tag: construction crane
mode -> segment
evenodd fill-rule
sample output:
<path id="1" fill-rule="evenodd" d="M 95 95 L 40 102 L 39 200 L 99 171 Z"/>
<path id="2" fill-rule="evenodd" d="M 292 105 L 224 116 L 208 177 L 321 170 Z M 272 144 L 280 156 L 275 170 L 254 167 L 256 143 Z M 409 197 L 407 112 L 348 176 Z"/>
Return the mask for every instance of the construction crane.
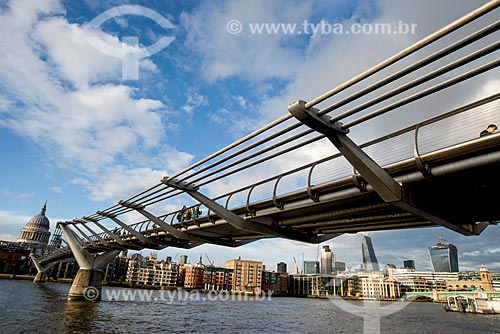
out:
<path id="1" fill-rule="evenodd" d="M 295 274 L 299 274 L 299 267 L 296 260 L 295 256 L 293 256 L 293 259 L 295 263 Z"/>
<path id="2" fill-rule="evenodd" d="M 205 252 L 205 256 L 209 263 L 210 268 L 211 267 L 214 267 L 214 261 L 211 260 Z"/>

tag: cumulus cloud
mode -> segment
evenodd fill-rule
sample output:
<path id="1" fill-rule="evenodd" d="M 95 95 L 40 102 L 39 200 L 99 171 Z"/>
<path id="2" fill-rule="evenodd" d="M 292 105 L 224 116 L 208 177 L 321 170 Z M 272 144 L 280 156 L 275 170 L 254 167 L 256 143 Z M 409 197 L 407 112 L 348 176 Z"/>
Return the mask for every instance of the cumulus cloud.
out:
<path id="1" fill-rule="evenodd" d="M 353 23 L 396 23 L 400 21 L 417 24 L 416 35 L 369 35 L 319 36 L 306 43 L 302 50 L 292 47 L 280 48 L 293 40 L 286 36 L 253 36 L 243 33 L 228 38 L 225 25 L 230 19 L 239 19 L 245 28 L 249 22 L 294 22 L 296 15 L 284 20 L 278 13 L 287 7 L 277 1 L 271 7 L 260 2 L 253 2 L 251 10 L 243 4 L 228 2 L 221 6 L 206 4 L 193 14 L 183 16 L 183 23 L 187 26 L 189 46 L 202 55 L 203 74 L 208 81 L 228 82 L 229 78 L 237 78 L 254 86 L 265 86 L 274 79 L 283 79 L 286 85 L 282 91 L 267 90 L 261 96 L 256 114 L 241 114 L 236 116 L 225 107 L 209 115 L 212 121 L 219 124 L 230 124 L 226 127 L 236 138 L 287 113 L 287 105 L 298 99 L 309 100 L 357 75 L 484 3 L 479 1 L 458 4 L 452 1 L 432 2 L 404 2 L 396 7 L 392 1 L 381 1 L 375 9 L 361 2 L 351 16 L 340 18 L 341 22 L 347 26 Z M 353 129 L 351 136 L 359 143 L 465 104 L 498 91 L 498 69 L 418 102 L 402 108 L 375 121 L 367 122 L 362 130 Z M 307 162 L 335 153 L 330 142 L 318 142 L 267 164 L 263 164 L 251 171 L 211 184 L 211 194 L 220 194 L 260 179 L 271 171 L 275 174 Z M 381 262 L 401 265 L 406 256 L 417 257 L 420 268 L 430 269 L 430 262 L 426 248 L 435 237 L 432 231 L 422 232 L 413 231 L 375 233 L 380 248 Z M 446 45 L 450 39 L 445 38 L 434 46 L 422 51 L 396 64 L 395 69 L 401 69 Z M 352 250 L 360 247 L 356 237 L 345 236 L 345 250 L 342 254 L 346 261 L 353 263 Z M 324 4 L 318 3 L 313 8 L 305 4 L 301 19 L 322 16 L 318 10 Z M 466 251 L 463 255 L 463 266 L 473 269 L 472 264 L 477 263 L 478 253 Z M 362 83 L 360 87 L 364 87 L 386 76 L 390 72 L 382 71 L 373 78 Z M 428 68 L 434 69 L 462 56 L 462 51 Z M 463 243 L 465 249 L 483 248 L 468 239 L 456 238 Z M 419 91 L 439 82 L 434 81 L 391 100 L 391 102 Z M 401 249 L 401 239 L 408 247 L 408 255 L 395 256 L 394 249 Z M 471 27 L 453 35 L 464 36 L 478 28 L 474 23 Z M 202 28 L 209 25 L 216 27 L 212 32 L 208 32 L 209 39 L 203 39 L 208 33 Z M 337 95 L 336 101 L 353 93 L 352 89 Z M 410 76 L 403 83 L 421 76 L 420 72 Z M 251 244 L 245 247 L 258 252 L 258 246 Z M 391 238 L 395 238 L 391 244 L 393 248 L 385 246 Z M 417 235 L 419 242 L 407 242 Z M 387 87 L 382 93 L 394 88 L 398 84 Z M 245 131 L 234 131 L 243 125 Z M 485 45 L 492 41 L 492 37 L 485 40 Z M 455 125 L 450 123 L 449 130 L 453 131 Z M 268 10 L 266 14 L 259 13 L 264 8 Z M 263 53 L 258 55 L 253 52 L 257 49 Z M 268 52 L 272 53 L 273 57 L 267 57 Z M 346 164 L 348 172 L 353 170 Z M 376 110 L 377 106 L 367 110 Z M 480 253 L 486 258 L 488 254 Z"/>
<path id="2" fill-rule="evenodd" d="M 106 173 L 110 173 L 109 180 L 113 179 L 113 165 L 120 169 L 120 162 L 126 162 L 131 166 L 130 170 L 140 172 L 145 159 L 135 159 L 149 150 L 159 151 L 166 138 L 165 112 L 167 108 L 161 101 L 142 97 L 135 88 L 119 83 L 105 83 L 118 79 L 121 72 L 121 62 L 96 50 L 86 41 L 87 28 L 78 24 L 70 23 L 63 17 L 54 15 L 65 13 L 57 1 L 41 1 L 35 6 L 26 1 L 12 1 L 0 15 L 0 87 L 9 93 L 8 97 L 0 96 L 0 126 L 6 127 L 35 142 L 47 152 L 49 160 L 59 167 L 77 170 L 89 187 L 97 180 L 101 186 Z M 190 154 L 169 149 L 168 168 L 181 166 L 192 158 Z M 103 186 L 92 187 L 92 199 L 108 199 L 106 188 L 110 185 L 109 181 Z M 122 47 L 116 37 L 97 30 L 98 37 L 113 46 Z M 193 108 L 206 103 L 206 98 L 195 94 L 188 102 Z M 141 63 L 144 70 L 155 71 L 157 66 L 149 59 Z M 99 189 L 105 192 L 98 196 Z"/>
<path id="3" fill-rule="evenodd" d="M 294 22 L 308 15 L 311 11 L 311 4 L 298 1 L 293 3 L 281 1 L 268 2 L 259 0 L 250 2 L 229 1 L 217 4 L 208 2 L 201 5 L 196 12 L 191 14 L 185 13 L 181 16 L 181 21 L 188 33 L 188 46 L 203 56 L 203 76 L 210 82 L 235 76 L 239 76 L 252 80 L 260 80 L 272 77 L 279 78 L 290 78 L 293 74 L 293 69 L 302 61 L 302 56 L 299 51 L 286 46 L 287 36 L 279 35 L 254 35 L 249 31 L 244 30 L 241 34 L 233 35 L 228 32 L 226 25 L 230 20 L 240 20 L 243 26 L 253 22 Z"/>
<path id="4" fill-rule="evenodd" d="M 72 180 L 72 183 L 82 185 L 90 192 L 90 198 L 97 201 L 117 201 L 143 189 L 147 185 L 156 184 L 167 173 L 160 171 L 156 171 L 149 168 L 142 168 L 130 169 L 122 165 L 114 165 L 111 170 L 105 170 L 101 177 L 97 176 L 97 180 L 90 182 L 85 179 L 76 179 Z"/>

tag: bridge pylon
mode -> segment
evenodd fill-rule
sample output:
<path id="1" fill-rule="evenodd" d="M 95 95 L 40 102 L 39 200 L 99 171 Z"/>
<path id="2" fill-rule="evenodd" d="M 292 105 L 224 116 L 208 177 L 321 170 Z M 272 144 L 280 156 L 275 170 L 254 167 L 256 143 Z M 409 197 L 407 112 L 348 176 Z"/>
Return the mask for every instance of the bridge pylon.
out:
<path id="1" fill-rule="evenodd" d="M 37 270 L 37 273 L 33 281 L 33 283 L 42 283 L 46 282 L 47 278 L 46 272 L 57 263 L 55 262 L 51 263 L 45 266 L 45 267 L 41 265 L 37 258 L 36 259 L 33 255 L 31 258 Z"/>
<path id="2" fill-rule="evenodd" d="M 103 274 L 103 270 L 107 264 L 113 260 L 117 256 L 120 251 L 118 250 L 107 251 L 100 254 L 92 254 L 85 249 L 75 232 L 70 227 L 68 222 L 58 222 L 70 248 L 80 268 L 79 269 L 68 294 L 67 300 L 71 301 L 76 300 L 82 300 L 97 301 L 101 300 Z"/>

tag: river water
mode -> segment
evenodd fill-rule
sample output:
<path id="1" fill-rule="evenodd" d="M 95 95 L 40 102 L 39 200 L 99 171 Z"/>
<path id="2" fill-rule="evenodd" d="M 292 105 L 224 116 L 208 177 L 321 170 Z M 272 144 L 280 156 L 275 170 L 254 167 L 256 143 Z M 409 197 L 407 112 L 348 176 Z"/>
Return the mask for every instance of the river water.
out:
<path id="1" fill-rule="evenodd" d="M 188 294 L 181 291 L 161 291 L 112 288 L 104 287 L 103 300 L 99 302 L 69 302 L 65 300 L 70 285 L 53 283 L 35 284 L 28 281 L 0 280 L 0 334 L 21 333 L 224 333 L 360 333 L 368 334 L 389 333 L 475 334 L 500 333 L 500 315 L 480 315 L 445 312 L 442 304 L 424 303 L 402 303 L 354 302 L 344 305 L 328 300 L 274 297 L 268 298 L 245 298 L 241 300 L 225 295 Z M 398 312 L 391 310 L 395 305 Z"/>

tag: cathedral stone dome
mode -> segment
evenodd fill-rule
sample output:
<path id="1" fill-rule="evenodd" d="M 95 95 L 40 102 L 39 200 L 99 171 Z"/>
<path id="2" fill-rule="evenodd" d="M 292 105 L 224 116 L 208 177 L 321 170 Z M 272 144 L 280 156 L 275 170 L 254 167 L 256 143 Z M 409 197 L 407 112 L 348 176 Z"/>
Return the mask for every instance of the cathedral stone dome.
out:
<path id="1" fill-rule="evenodd" d="M 46 247 L 48 243 L 50 235 L 49 229 L 50 225 L 49 219 L 45 216 L 46 208 L 46 201 L 39 213 L 31 218 L 20 232 L 19 236 L 17 241 L 23 243 L 31 244 L 34 246 Z"/>
<path id="2" fill-rule="evenodd" d="M 31 218 L 30 219 L 27 223 L 25 227 L 27 228 L 29 227 L 35 229 L 47 229 L 48 231 L 50 223 L 49 220 L 45 215 L 46 209 L 46 203 L 45 203 L 40 212 L 36 215 Z"/>

